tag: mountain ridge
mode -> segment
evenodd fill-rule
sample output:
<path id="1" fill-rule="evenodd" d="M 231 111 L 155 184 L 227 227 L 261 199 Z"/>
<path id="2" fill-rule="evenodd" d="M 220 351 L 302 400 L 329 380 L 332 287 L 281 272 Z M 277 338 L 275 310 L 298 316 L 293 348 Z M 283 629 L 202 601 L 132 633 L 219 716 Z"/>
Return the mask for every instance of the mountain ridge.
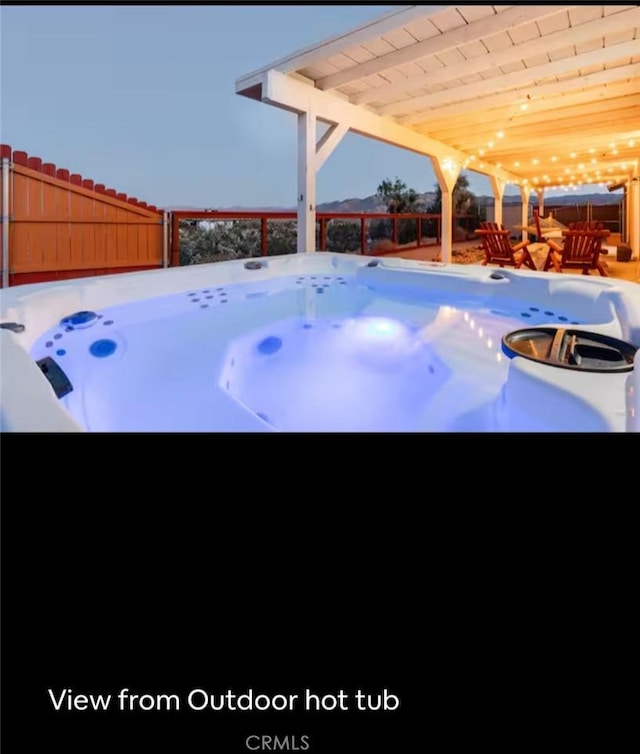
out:
<path id="1" fill-rule="evenodd" d="M 374 194 L 363 198 L 353 197 L 320 203 L 316 207 L 316 212 L 386 212 L 387 208 L 385 203 Z M 563 196 L 551 196 L 545 198 L 545 205 L 550 206 L 577 204 L 619 204 L 622 200 L 622 196 L 611 193 L 573 194 Z M 246 207 L 237 205 L 232 207 L 224 207 L 227 211 L 284 212 L 295 212 L 297 207 Z M 434 191 L 428 191 L 422 194 L 418 194 L 418 212 L 426 212 L 428 207 L 434 202 L 436 195 Z M 484 207 L 493 205 L 494 200 L 492 196 L 481 195 L 476 197 L 479 206 Z M 516 196 L 507 196 L 502 199 L 503 206 L 520 205 L 520 198 Z M 531 195 L 530 202 L 533 207 L 538 205 L 537 195 Z"/>
<path id="2" fill-rule="evenodd" d="M 362 198 L 355 197 L 321 203 L 316 206 L 316 212 L 341 213 L 364 213 L 387 212 L 386 206 L 376 194 Z M 622 195 L 611 193 L 574 194 L 573 192 L 564 196 L 546 197 L 545 206 L 562 206 L 579 204 L 583 205 L 589 202 L 595 205 L 604 205 L 619 204 L 622 200 Z M 241 205 L 215 208 L 215 211 L 278 212 L 296 212 L 296 206 L 272 206 L 252 207 Z M 417 206 L 417 211 L 425 212 L 434 201 L 436 196 L 435 192 L 426 192 L 418 195 Z M 491 206 L 494 200 L 492 196 L 481 195 L 476 197 L 479 206 Z M 505 196 L 503 200 L 503 206 L 520 205 L 520 198 L 516 196 Z M 205 208 L 189 206 L 191 207 L 171 207 L 167 210 L 201 210 Z M 530 204 L 537 207 L 537 195 L 531 194 Z"/>

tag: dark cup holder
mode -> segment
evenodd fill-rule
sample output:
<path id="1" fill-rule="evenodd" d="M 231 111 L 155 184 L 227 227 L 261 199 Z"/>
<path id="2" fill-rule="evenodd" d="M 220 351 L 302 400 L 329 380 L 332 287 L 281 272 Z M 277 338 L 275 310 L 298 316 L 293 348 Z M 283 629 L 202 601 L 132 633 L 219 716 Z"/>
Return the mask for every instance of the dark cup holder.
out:
<path id="1" fill-rule="evenodd" d="M 557 327 L 536 327 L 513 331 L 502 338 L 502 351 L 510 358 L 518 356 L 551 366 L 589 372 L 615 373 L 632 371 L 635 354 L 638 348 L 632 344 L 600 333 Z"/>

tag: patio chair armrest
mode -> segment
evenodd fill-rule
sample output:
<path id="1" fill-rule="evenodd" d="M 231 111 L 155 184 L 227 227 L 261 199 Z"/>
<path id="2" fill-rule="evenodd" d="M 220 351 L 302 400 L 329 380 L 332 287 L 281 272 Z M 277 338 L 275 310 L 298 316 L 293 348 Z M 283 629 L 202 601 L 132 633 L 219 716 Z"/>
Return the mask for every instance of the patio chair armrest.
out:
<path id="1" fill-rule="evenodd" d="M 549 238 L 545 238 L 544 241 L 549 247 L 549 249 L 558 253 L 562 253 L 562 246 L 558 245 L 554 240 Z"/>
<path id="2" fill-rule="evenodd" d="M 518 251 L 524 248 L 527 248 L 530 243 L 532 243 L 532 242 L 528 240 L 526 241 L 522 241 L 518 243 L 513 246 L 513 252 Z"/>

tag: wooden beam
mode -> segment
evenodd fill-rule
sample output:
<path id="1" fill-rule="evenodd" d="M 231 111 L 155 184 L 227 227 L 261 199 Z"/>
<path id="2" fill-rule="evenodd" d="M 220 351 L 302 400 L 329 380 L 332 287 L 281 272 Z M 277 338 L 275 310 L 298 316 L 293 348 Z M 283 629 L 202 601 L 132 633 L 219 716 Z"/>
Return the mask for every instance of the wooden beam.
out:
<path id="1" fill-rule="evenodd" d="M 312 111 L 316 113 L 317 118 L 332 123 L 341 123 L 353 132 L 420 154 L 441 159 L 449 158 L 457 160 L 462 164 L 468 159 L 469 155 L 398 124 L 392 120 L 383 118 L 367 109 L 353 105 L 328 93 L 320 91 L 276 71 L 270 71 L 265 75 L 262 87 L 263 101 L 296 113 Z M 500 177 L 509 182 L 518 176 L 509 175 L 508 171 L 500 171 Z"/>
<path id="2" fill-rule="evenodd" d="M 416 97 L 410 98 L 381 107 L 376 110 L 382 116 L 398 115 L 424 107 L 435 107 L 453 100 L 463 100 L 467 98 L 476 98 L 503 90 L 525 86 L 535 88 L 535 81 L 596 65 L 602 65 L 628 57 L 638 55 L 638 40 L 612 45 L 587 53 L 559 60 L 476 82 Z M 565 86 L 569 81 L 556 82 L 561 86 Z"/>
<path id="3" fill-rule="evenodd" d="M 460 118 L 453 126 L 452 121 L 448 121 L 448 125 L 432 123 L 427 134 L 436 140 L 448 141 L 468 135 L 470 123 L 473 124 L 474 135 L 480 137 L 484 134 L 488 138 L 493 138 L 499 129 L 505 129 L 509 133 L 518 128 L 561 121 L 570 118 L 582 118 L 588 116 L 614 112 L 622 114 L 629 108 L 638 108 L 640 104 L 640 95 L 621 97 L 607 100 L 605 108 L 603 102 L 598 101 L 567 107 L 551 106 L 533 113 L 520 113 L 520 117 L 514 116 L 512 108 L 499 111 L 477 112 L 472 120 Z M 639 111 L 636 110 L 636 122 L 640 120 Z"/>
<path id="4" fill-rule="evenodd" d="M 361 64 L 322 78 L 317 81 L 318 88 L 325 90 L 337 88 L 367 76 L 381 73 L 392 68 L 450 50 L 481 37 L 488 36 L 568 10 L 574 6 L 542 6 L 513 6 L 495 14 L 409 46 L 395 51 Z M 353 101 L 355 105 L 366 100 L 358 100 L 359 95 L 355 95 Z M 437 22 L 437 16 L 425 15 Z"/>
<path id="5" fill-rule="evenodd" d="M 328 128 L 316 145 L 315 171 L 319 171 L 321 167 L 349 130 L 348 126 L 344 124 L 334 124 Z"/>
<path id="6" fill-rule="evenodd" d="M 601 119 L 594 115 L 581 119 L 566 118 L 561 121 L 548 120 L 523 129 L 504 129 L 504 139 L 498 139 L 495 131 L 487 132 L 483 130 L 478 133 L 472 132 L 455 138 L 439 139 L 465 152 L 474 152 L 486 146 L 489 140 L 495 142 L 491 153 L 498 153 L 503 150 L 509 150 L 511 145 L 548 144 L 550 139 L 555 136 L 573 135 L 578 139 L 583 139 L 599 142 L 618 133 L 622 134 L 619 138 L 625 138 L 624 134 L 628 133 L 627 139 L 636 138 L 635 134 L 640 132 L 640 110 L 636 107 L 601 115 Z M 598 146 L 593 143 L 588 146 Z"/>
<path id="7" fill-rule="evenodd" d="M 603 85 L 565 95 L 552 96 L 527 101 L 525 110 L 520 109 L 521 102 L 514 102 L 513 97 L 508 104 L 493 108 L 489 106 L 471 111 L 466 118 L 456 116 L 438 117 L 439 110 L 429 111 L 431 115 L 425 133 L 432 135 L 439 131 L 454 130 L 461 127 L 468 129 L 470 123 L 477 124 L 488 123 L 498 120 L 503 128 L 505 122 L 517 123 L 522 120 L 528 120 L 535 116 L 545 117 L 546 112 L 559 112 L 565 109 L 583 106 L 592 106 L 596 108 L 606 108 L 633 97 L 640 89 L 640 77 L 634 92 L 628 83 Z M 416 124 L 412 127 L 422 130 L 425 126 Z"/>
<path id="8" fill-rule="evenodd" d="M 327 38 L 320 43 L 306 47 L 284 57 L 262 68 L 246 74 L 236 79 L 236 92 L 244 89 L 257 78 L 271 70 L 286 72 L 299 70 L 374 38 L 380 37 L 386 32 L 403 26 L 432 13 L 434 8 L 439 11 L 443 6 L 423 6 L 409 5 L 396 8 L 349 31 Z"/>
<path id="9" fill-rule="evenodd" d="M 460 63 L 446 66 L 438 70 L 410 77 L 404 80 L 354 94 L 349 100 L 356 104 L 360 104 L 394 98 L 408 91 L 456 80 L 478 73 L 497 73 L 496 80 L 502 75 L 501 67 L 543 54 L 548 56 L 555 51 L 596 39 L 603 40 L 606 36 L 629 30 L 640 24 L 640 8 L 630 5 L 630 10 L 581 24 L 568 30 L 563 29 L 510 47 L 506 49 L 488 53 Z M 511 31 L 507 25 L 502 31 Z M 530 6 L 534 8 L 543 8 L 546 6 Z"/>
<path id="10" fill-rule="evenodd" d="M 537 136 L 531 135 L 516 138 L 494 139 L 494 146 L 490 149 L 486 149 L 485 157 L 496 160 L 510 154 L 526 156 L 527 151 L 542 150 L 563 160 L 572 152 L 577 152 L 593 148 L 597 151 L 591 156 L 597 158 L 605 153 L 609 155 L 611 151 L 608 144 L 640 139 L 640 123 L 636 120 L 633 124 L 637 127 L 632 130 L 614 121 L 601 129 L 596 124 L 590 132 L 586 127 L 582 130 L 578 127 L 555 133 L 550 129 L 548 133 L 542 127 Z M 467 154 L 478 154 L 479 149 L 486 147 L 486 142 L 470 139 L 461 146 L 454 142 L 450 146 Z M 553 136 L 570 137 L 558 140 Z"/>
<path id="11" fill-rule="evenodd" d="M 537 85 L 524 90 L 512 91 L 476 99 L 469 99 L 455 104 L 421 112 L 395 119 L 401 125 L 418 125 L 422 127 L 429 127 L 432 118 L 437 119 L 441 117 L 451 118 L 485 109 L 490 109 L 509 104 L 513 106 L 526 103 L 532 111 L 540 105 L 552 101 L 561 106 L 561 100 L 566 96 L 572 95 L 577 99 L 586 102 L 597 100 L 606 101 L 610 83 L 615 82 L 617 96 L 637 94 L 640 78 L 640 62 L 581 76 L 568 81 Z"/>

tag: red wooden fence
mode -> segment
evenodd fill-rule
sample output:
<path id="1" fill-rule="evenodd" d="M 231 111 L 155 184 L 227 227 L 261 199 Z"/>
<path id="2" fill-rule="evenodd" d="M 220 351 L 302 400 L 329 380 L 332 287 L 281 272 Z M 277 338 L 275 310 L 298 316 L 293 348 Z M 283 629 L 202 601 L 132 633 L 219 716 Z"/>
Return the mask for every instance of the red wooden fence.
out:
<path id="1" fill-rule="evenodd" d="M 9 145 L 0 145 L 0 156 L 2 160 L 2 180 L 0 184 L 0 206 L 2 210 L 2 255 L 0 259 L 1 280 L 11 285 L 155 268 L 163 265 L 164 251 L 164 213 L 156 207 L 88 179 L 21 151 L 13 151 Z"/>

